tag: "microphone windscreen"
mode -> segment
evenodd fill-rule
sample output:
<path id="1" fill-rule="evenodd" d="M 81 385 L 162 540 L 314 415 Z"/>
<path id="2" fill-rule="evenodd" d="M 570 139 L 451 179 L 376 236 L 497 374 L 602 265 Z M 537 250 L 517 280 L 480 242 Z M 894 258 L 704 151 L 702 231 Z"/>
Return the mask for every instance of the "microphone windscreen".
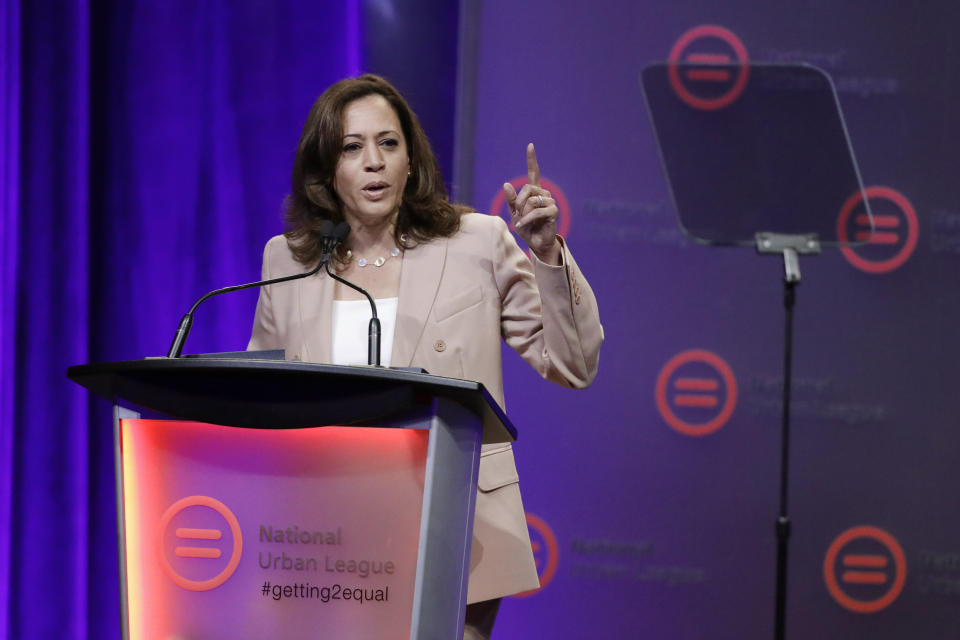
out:
<path id="1" fill-rule="evenodd" d="M 339 243 L 343 243 L 349 234 L 351 229 L 348 223 L 342 221 L 336 225 L 336 227 L 333 232 L 334 237 L 336 237 Z"/>

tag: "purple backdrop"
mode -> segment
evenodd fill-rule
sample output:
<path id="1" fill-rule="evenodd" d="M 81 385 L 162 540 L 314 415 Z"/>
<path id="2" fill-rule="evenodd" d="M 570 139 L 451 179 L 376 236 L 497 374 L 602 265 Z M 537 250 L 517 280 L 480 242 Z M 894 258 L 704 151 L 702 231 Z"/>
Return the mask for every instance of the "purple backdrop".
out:
<path id="1" fill-rule="evenodd" d="M 960 9 L 948 1 L 908 5 L 740 0 L 719 5 L 699 0 L 654 5 L 612 0 L 588 4 L 463 2 L 459 13 L 440 2 L 282 2 L 4 2 L 0 6 L 0 178 L 3 188 L 0 354 L 0 628 L 8 637 L 116 637 L 118 626 L 112 459 L 107 408 L 64 379 L 67 365 L 164 354 L 180 315 L 206 289 L 256 278 L 263 242 L 281 229 L 280 206 L 302 121 L 316 95 L 333 80 L 363 69 L 394 76 L 420 114 L 461 199 L 489 211 L 504 180 L 523 176 L 525 142 L 536 142 L 543 173 L 565 196 L 569 243 L 598 295 L 607 338 L 597 383 L 582 393 L 545 384 L 511 353 L 506 358 L 507 408 L 522 434 L 516 450 L 537 556 L 548 584 L 537 594 L 505 601 L 496 629 L 502 638 L 762 638 L 772 632 L 782 333 L 781 262 L 746 250 L 716 250 L 692 244 L 678 231 L 637 80 L 645 63 L 666 59 L 683 35 L 702 25 L 723 25 L 754 60 L 815 63 L 834 77 L 874 212 L 884 214 L 893 242 L 803 260 L 796 321 L 789 637 L 954 638 L 960 585 L 960 526 L 953 498 L 960 447 L 952 390 L 958 358 L 960 219 L 957 118 Z M 198 315 L 188 351 L 234 350 L 246 344 L 256 295 L 238 295 L 209 302 Z M 691 381 L 716 385 L 717 408 L 685 405 L 676 390 Z M 686 44 L 687 53 L 733 54 L 731 43 L 705 36 Z M 710 425 L 726 403 L 730 417 Z"/>
<path id="2" fill-rule="evenodd" d="M 952 503 L 960 448 L 952 386 L 958 358 L 960 191 L 949 173 L 958 164 L 957 77 L 960 67 L 955 37 L 960 11 L 950 2 L 914 6 L 744 0 L 724 3 L 484 3 L 473 26 L 472 75 L 472 162 L 456 180 L 474 185 L 470 201 L 481 210 L 489 209 L 505 176 L 523 175 L 523 144 L 535 141 L 543 175 L 559 186 L 569 203 L 569 243 L 597 293 L 607 336 L 597 383 L 583 394 L 536 386 L 522 363 L 510 358 L 506 382 L 508 410 L 523 434 L 517 446 L 526 510 L 543 520 L 531 533 L 549 527 L 556 540 L 556 561 L 540 547 L 538 557 L 553 579 L 538 595 L 506 603 L 498 624 L 507 637 L 763 638 L 772 636 L 783 339 L 782 260 L 758 256 L 750 249 L 711 249 L 689 242 L 679 233 L 638 81 L 646 63 L 666 60 L 676 46 L 681 61 L 700 54 L 735 56 L 737 39 L 753 61 L 813 63 L 834 77 L 866 185 L 874 212 L 881 215 L 889 244 L 872 243 L 847 256 L 834 248 L 800 262 L 804 280 L 798 291 L 795 349 L 788 638 L 954 638 L 960 583 L 960 520 Z M 727 365 L 737 393 L 729 419 L 720 415 L 733 392 L 717 364 L 697 352 L 681 361 L 690 349 L 706 350 Z M 701 25 L 723 25 L 735 39 L 722 40 Z M 698 383 L 718 385 L 713 394 L 681 387 Z M 912 212 L 917 222 L 916 246 L 910 249 Z M 655 395 L 663 378 L 663 404 Z"/>

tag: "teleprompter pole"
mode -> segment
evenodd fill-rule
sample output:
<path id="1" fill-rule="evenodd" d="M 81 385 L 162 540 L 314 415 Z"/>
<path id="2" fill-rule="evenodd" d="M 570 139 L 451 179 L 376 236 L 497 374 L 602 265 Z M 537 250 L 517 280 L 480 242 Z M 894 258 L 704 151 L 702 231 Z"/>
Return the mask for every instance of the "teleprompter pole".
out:
<path id="1" fill-rule="evenodd" d="M 816 254 L 820 252 L 820 245 L 815 234 L 799 235 L 764 233 L 756 233 L 757 252 L 767 254 L 782 254 L 784 261 L 783 298 L 785 313 L 784 352 L 782 402 L 780 475 L 779 492 L 779 509 L 775 527 L 777 542 L 776 586 L 774 633 L 775 640 L 785 640 L 787 590 L 788 548 L 791 526 L 788 513 L 789 479 L 790 411 L 792 381 L 793 318 L 796 295 L 796 286 L 800 283 L 799 254 Z"/>

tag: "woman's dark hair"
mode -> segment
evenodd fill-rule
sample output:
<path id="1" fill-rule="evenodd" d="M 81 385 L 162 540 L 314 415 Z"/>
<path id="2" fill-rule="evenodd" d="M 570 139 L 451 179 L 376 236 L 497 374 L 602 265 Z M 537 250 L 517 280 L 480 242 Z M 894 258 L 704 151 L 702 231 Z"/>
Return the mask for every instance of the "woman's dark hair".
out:
<path id="1" fill-rule="evenodd" d="M 394 233 L 398 247 L 407 247 L 439 237 L 449 237 L 458 230 L 460 216 L 467 208 L 449 202 L 439 167 L 426 135 L 409 105 L 391 84 L 379 76 L 367 74 L 356 78 L 344 79 L 332 85 L 316 100 L 308 115 L 298 146 L 292 171 L 292 191 L 285 202 L 286 239 L 295 259 L 307 266 L 315 265 L 320 256 L 320 226 L 325 219 L 336 223 L 344 220 L 341 201 L 333 188 L 334 176 L 343 146 L 343 115 L 347 104 L 370 95 L 382 95 L 391 106 L 399 119 L 406 142 L 411 174 L 406 183 Z M 341 246 L 337 258 L 343 262 L 346 251 Z M 405 244 L 399 236 L 406 234 Z"/>

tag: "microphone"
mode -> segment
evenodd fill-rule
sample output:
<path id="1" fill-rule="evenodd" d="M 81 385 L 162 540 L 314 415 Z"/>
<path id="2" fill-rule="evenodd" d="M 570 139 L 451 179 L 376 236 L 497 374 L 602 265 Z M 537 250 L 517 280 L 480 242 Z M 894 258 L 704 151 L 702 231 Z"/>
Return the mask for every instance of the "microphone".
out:
<path id="1" fill-rule="evenodd" d="M 366 290 L 331 272 L 327 262 L 326 267 L 327 274 L 336 281 L 340 282 L 364 295 L 370 303 L 372 315 L 368 328 L 368 365 L 375 366 L 380 366 L 381 346 L 380 348 L 381 332 L 381 326 L 377 314 L 376 305 L 373 298 Z M 349 227 L 347 229 L 349 233 Z"/>
<path id="2" fill-rule="evenodd" d="M 180 358 L 181 354 L 193 322 L 193 315 L 201 303 L 214 296 L 226 293 L 309 277 L 319 272 L 329 261 L 335 248 L 343 242 L 349 233 L 350 227 L 344 221 L 335 226 L 330 220 L 324 220 L 321 224 L 321 258 L 319 264 L 313 269 L 307 272 L 244 284 L 227 287 L 211 291 L 196 301 L 187 313 L 183 316 L 167 355 L 168 358 Z"/>

